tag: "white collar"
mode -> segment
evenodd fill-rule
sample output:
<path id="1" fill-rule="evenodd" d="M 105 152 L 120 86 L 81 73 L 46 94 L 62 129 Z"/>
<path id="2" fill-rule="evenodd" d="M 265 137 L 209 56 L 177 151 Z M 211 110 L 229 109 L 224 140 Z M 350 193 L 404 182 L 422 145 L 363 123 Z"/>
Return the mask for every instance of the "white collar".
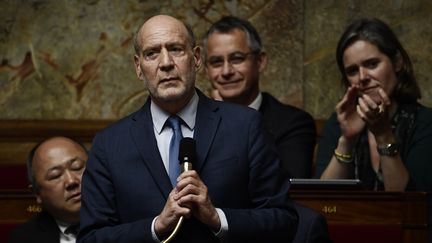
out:
<path id="1" fill-rule="evenodd" d="M 258 110 L 259 109 L 262 103 L 262 94 L 260 91 L 254 101 L 253 101 L 247 106 L 256 110 Z"/>
<path id="2" fill-rule="evenodd" d="M 197 92 L 195 91 L 193 96 L 187 105 L 179 112 L 176 115 L 180 117 L 191 131 L 193 131 L 195 126 L 195 121 L 197 110 L 199 98 Z M 169 113 L 162 109 L 153 102 L 151 102 L 150 107 L 152 118 L 153 124 L 158 134 L 160 134 L 166 121 L 172 114 Z"/>

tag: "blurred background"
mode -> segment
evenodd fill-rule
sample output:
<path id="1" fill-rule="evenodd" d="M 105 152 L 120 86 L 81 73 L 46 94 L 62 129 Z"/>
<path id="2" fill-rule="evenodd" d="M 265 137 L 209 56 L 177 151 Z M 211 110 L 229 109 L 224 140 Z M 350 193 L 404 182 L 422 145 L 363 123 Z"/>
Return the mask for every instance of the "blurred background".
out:
<path id="1" fill-rule="evenodd" d="M 407 0 L 332 0 L 325 1 L 317 0 L 206 0 L 163 0 L 155 1 L 132 0 L 0 0 L 0 120 L 116 120 L 138 109 L 148 97 L 142 82 L 137 79 L 134 71 L 132 37 L 138 26 L 149 17 L 158 14 L 168 14 L 183 20 L 192 26 L 199 39 L 210 25 L 224 15 L 233 15 L 249 20 L 258 29 L 269 57 L 269 64 L 261 79 L 261 88 L 273 94 L 281 101 L 304 109 L 313 115 L 315 119 L 326 119 L 333 110 L 342 93 L 339 74 L 334 55 L 336 44 L 345 27 L 353 20 L 362 17 L 377 17 L 388 23 L 396 33 L 412 59 L 416 76 L 424 94 L 421 103 L 432 107 L 432 43 L 432 2 L 428 0 L 411 1 Z M 207 93 L 210 86 L 202 68 L 197 81 L 198 88 Z"/>

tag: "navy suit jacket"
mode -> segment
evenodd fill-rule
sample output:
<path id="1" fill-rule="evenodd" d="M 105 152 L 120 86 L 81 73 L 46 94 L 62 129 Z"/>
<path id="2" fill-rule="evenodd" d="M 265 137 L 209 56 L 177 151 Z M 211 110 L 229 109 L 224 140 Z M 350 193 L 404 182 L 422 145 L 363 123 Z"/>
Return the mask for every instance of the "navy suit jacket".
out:
<path id="1" fill-rule="evenodd" d="M 209 195 L 215 207 L 222 209 L 226 216 L 229 228 L 227 238 L 231 242 L 290 242 L 294 235 L 297 225 L 297 216 L 288 197 L 289 182 L 280 175 L 279 164 L 274 148 L 263 131 L 259 113 L 251 109 L 223 102 L 213 101 L 198 91 L 199 97 L 194 134 L 197 150 L 197 159 L 194 168 L 208 188 Z M 80 243 L 89 242 L 93 243 L 102 242 L 152 242 L 151 229 L 152 220 L 162 211 L 172 187 L 158 150 L 151 117 L 149 99 L 140 110 L 123 119 L 96 135 L 93 144 L 82 182 L 81 230 L 78 239 Z M 173 242 L 217 242 L 218 240 L 206 226 L 193 219 L 187 219 Z"/>
<path id="2" fill-rule="evenodd" d="M 292 243 L 331 243 L 332 241 L 330 237 L 328 229 L 327 222 L 324 216 L 310 208 L 301 205 L 294 202 L 294 207 L 296 208 L 298 215 L 298 226 L 296 235 Z"/>
<path id="3" fill-rule="evenodd" d="M 54 218 L 50 214 L 45 211 L 41 211 L 43 212 L 37 214 L 25 223 L 13 231 L 11 232 L 8 243 L 41 243 L 39 242 L 48 243 L 60 243 L 60 230 Z"/>
<path id="4" fill-rule="evenodd" d="M 263 117 L 263 125 L 270 134 L 277 148 L 278 155 L 281 161 L 284 174 L 291 178 L 312 178 L 312 173 L 313 155 L 316 142 L 316 130 L 314 120 L 311 115 L 304 111 L 293 106 L 283 104 L 268 93 L 262 93 L 263 97 L 262 103 L 259 109 Z"/>

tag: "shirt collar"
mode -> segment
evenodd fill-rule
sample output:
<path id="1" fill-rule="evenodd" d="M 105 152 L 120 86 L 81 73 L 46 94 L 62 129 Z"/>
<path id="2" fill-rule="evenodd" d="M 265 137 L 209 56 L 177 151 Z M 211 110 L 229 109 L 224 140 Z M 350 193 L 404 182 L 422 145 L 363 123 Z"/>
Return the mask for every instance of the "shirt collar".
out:
<path id="1" fill-rule="evenodd" d="M 262 94 L 260 91 L 257 96 L 253 102 L 248 105 L 248 107 L 252 108 L 256 110 L 258 110 L 260 107 L 262 103 Z"/>
<path id="2" fill-rule="evenodd" d="M 56 222 L 61 232 L 64 234 L 65 231 L 71 224 L 64 222 L 65 221 L 56 220 Z"/>
<path id="3" fill-rule="evenodd" d="M 195 91 L 193 96 L 187 105 L 179 112 L 176 115 L 180 117 L 184 122 L 187 127 L 192 131 L 194 130 L 198 103 L 199 99 L 197 92 Z M 162 109 L 153 102 L 151 102 L 150 106 L 150 110 L 152 115 L 153 125 L 159 135 L 163 129 L 166 121 L 172 114 L 169 113 Z"/>

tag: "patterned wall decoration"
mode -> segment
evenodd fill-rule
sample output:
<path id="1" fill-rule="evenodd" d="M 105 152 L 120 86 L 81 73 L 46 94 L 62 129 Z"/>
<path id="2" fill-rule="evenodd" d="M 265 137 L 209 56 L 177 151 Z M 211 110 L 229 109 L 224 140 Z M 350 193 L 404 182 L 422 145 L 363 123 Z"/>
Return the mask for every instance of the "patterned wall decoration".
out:
<path id="1" fill-rule="evenodd" d="M 147 96 L 144 86 L 136 77 L 133 65 L 132 37 L 138 26 L 149 17 L 159 13 L 172 15 L 189 23 L 199 39 L 210 25 L 224 15 L 235 15 L 249 20 L 260 30 L 265 46 L 271 57 L 270 66 L 263 77 L 262 87 L 271 90 L 285 101 L 302 106 L 301 84 L 302 80 L 302 2 L 277 0 L 269 1 L 258 0 L 250 1 L 144 1 L 118 0 L 108 1 L 88 0 L 74 1 L 64 0 L 24 1 L 2 1 L 0 21 L 0 115 L 0 119 L 117 119 L 139 108 L 144 102 Z M 196 85 L 206 93 L 209 88 L 209 83 L 202 68 Z"/>
<path id="2" fill-rule="evenodd" d="M 353 19 L 364 16 L 373 16 L 381 18 L 392 26 L 411 55 L 419 82 L 423 91 L 422 103 L 432 106 L 431 58 L 432 22 L 432 5 L 429 0 L 410 1 L 398 0 L 374 1 L 370 0 L 330 1 L 308 0 L 192 0 L 188 1 L 174 0 L 156 1 L 128 0 L 0 0 L 0 119 L 45 120 L 56 119 L 81 120 L 117 119 L 139 108 L 144 102 L 147 96 L 144 86 L 136 77 L 133 65 L 132 37 L 138 26 L 148 18 L 156 14 L 169 14 L 185 21 L 192 26 L 199 39 L 210 25 L 224 15 L 233 15 L 250 20 L 261 34 L 265 48 L 269 56 L 269 64 L 261 79 L 261 88 L 273 94 L 283 102 L 304 108 L 316 118 L 325 118 L 332 112 L 341 92 L 334 54 L 336 43 L 345 26 Z M 206 93 L 209 89 L 209 83 L 202 69 L 196 85 Z"/>

